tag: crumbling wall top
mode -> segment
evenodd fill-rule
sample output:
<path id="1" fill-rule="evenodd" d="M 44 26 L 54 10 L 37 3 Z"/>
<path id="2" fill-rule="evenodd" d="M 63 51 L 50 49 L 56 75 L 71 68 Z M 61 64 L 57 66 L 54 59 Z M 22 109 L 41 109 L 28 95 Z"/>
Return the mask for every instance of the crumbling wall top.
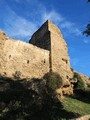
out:
<path id="1" fill-rule="evenodd" d="M 29 42 L 30 43 L 37 46 L 38 47 L 48 50 L 50 50 L 51 43 L 50 40 L 51 42 L 51 38 L 50 34 L 53 33 L 60 37 L 62 37 L 62 35 L 59 28 L 55 25 L 49 20 L 48 20 L 32 35 L 32 37 Z"/>

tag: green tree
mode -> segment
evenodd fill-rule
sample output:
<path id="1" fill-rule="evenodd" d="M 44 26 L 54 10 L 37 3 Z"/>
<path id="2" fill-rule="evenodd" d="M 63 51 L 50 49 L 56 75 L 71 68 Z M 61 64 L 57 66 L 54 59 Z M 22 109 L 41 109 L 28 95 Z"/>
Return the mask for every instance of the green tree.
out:
<path id="1" fill-rule="evenodd" d="M 89 23 L 86 28 L 86 30 L 82 33 L 85 34 L 87 35 L 85 36 L 90 36 L 90 23 Z"/>
<path id="2" fill-rule="evenodd" d="M 50 93 L 50 91 L 53 92 L 57 91 L 55 90 L 59 88 L 63 85 L 63 81 L 59 74 L 54 72 L 49 72 L 45 74 L 43 78 L 46 80 L 46 85 Z"/>
<path id="3" fill-rule="evenodd" d="M 85 36 L 90 36 L 90 22 L 88 25 L 87 23 L 86 30 L 82 33 L 85 34 L 87 35 Z M 87 1 L 90 2 L 90 0 Z"/>

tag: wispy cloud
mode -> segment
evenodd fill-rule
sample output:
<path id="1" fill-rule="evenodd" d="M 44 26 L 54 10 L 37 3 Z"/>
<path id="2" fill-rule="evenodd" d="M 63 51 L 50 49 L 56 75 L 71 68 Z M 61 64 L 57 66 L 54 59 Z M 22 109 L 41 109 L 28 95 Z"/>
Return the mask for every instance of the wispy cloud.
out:
<path id="1" fill-rule="evenodd" d="M 13 20 L 7 21 L 6 21 L 5 25 L 6 23 L 6 29 L 5 30 L 9 33 L 7 34 L 11 34 L 12 37 L 18 36 L 22 37 L 31 36 L 33 33 L 33 31 L 34 33 L 37 28 L 36 25 L 29 21 L 21 17 L 16 16 L 16 20 L 15 18 L 13 22 Z"/>
<path id="2" fill-rule="evenodd" d="M 76 66 L 79 62 L 79 59 L 77 58 L 72 58 L 71 61 L 72 66 Z"/>
<path id="3" fill-rule="evenodd" d="M 66 20 L 62 22 L 64 23 L 61 24 L 61 28 L 64 29 L 65 29 L 70 33 L 76 35 L 76 36 L 81 35 L 81 32 L 79 28 L 77 27 L 76 27 L 75 23 L 70 22 Z"/>
<path id="4" fill-rule="evenodd" d="M 42 21 L 44 22 L 48 19 L 55 23 L 57 25 L 64 31 L 68 34 L 72 34 L 76 36 L 78 36 L 82 34 L 81 29 L 80 31 L 79 26 L 78 28 L 76 24 L 69 21 L 59 13 L 57 12 L 53 9 L 54 10 L 52 10 L 48 12 L 44 11 L 42 17 Z"/>
<path id="5" fill-rule="evenodd" d="M 58 24 L 64 20 L 64 18 L 58 13 L 54 10 L 52 10 L 48 12 L 44 11 L 44 12 L 42 16 L 42 21 L 44 22 L 48 19 L 52 21 L 53 22 L 58 25 Z"/>
<path id="6" fill-rule="evenodd" d="M 90 40 L 86 39 L 85 39 L 82 41 L 86 44 L 89 44 L 90 42 Z"/>
<path id="7" fill-rule="evenodd" d="M 4 28 L 7 34 L 11 37 L 14 37 L 21 38 L 19 37 L 24 38 L 30 36 L 37 30 L 37 25 L 34 23 L 30 21 L 25 19 L 25 18 L 19 16 L 13 11 L 8 7 L 7 8 L 9 15 L 7 17 L 6 16 L 4 20 L 5 26 Z"/>
<path id="8" fill-rule="evenodd" d="M 7 9 L 7 14 L 4 19 L 5 26 L 4 28 L 7 34 L 11 37 L 24 38 L 32 35 L 38 28 L 38 27 L 48 19 L 50 20 L 60 27 L 62 29 L 63 33 L 64 31 L 68 33 L 66 34 L 73 34 L 77 36 L 77 35 L 81 35 L 81 32 L 79 28 L 77 27 L 76 27 L 75 23 L 73 23 L 69 21 L 59 13 L 55 10 L 54 9 L 50 10 L 49 10 L 41 3 L 37 0 L 29 1 L 31 0 L 26 0 L 25 2 L 20 0 L 15 0 L 16 2 L 25 4 L 27 7 L 27 4 L 31 4 L 31 5 L 35 3 L 36 6 L 38 3 L 38 7 L 36 7 L 35 11 L 29 12 L 28 9 L 30 8 L 26 9 L 25 14 L 28 14 L 29 15 L 29 19 L 24 18 L 18 15 L 8 6 L 4 9 Z"/>

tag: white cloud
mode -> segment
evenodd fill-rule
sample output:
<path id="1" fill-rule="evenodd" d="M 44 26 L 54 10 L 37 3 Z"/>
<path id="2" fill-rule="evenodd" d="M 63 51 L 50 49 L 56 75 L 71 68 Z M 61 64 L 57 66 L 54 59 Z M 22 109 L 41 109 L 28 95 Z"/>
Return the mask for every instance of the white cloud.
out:
<path id="1" fill-rule="evenodd" d="M 90 42 L 90 40 L 86 39 L 85 39 L 82 41 L 86 44 L 89 44 Z"/>
<path id="2" fill-rule="evenodd" d="M 64 21 L 62 21 L 64 22 L 60 25 L 62 29 L 65 29 L 69 31 L 66 31 L 77 36 L 80 35 L 81 35 L 81 30 L 80 32 L 79 28 L 76 27 L 75 23 L 70 22 L 66 20 Z"/>
<path id="3" fill-rule="evenodd" d="M 76 25 L 76 24 L 71 22 L 67 20 L 65 19 L 67 18 L 62 17 L 62 15 L 54 10 L 54 9 L 48 12 L 47 13 L 46 9 L 44 9 L 42 17 L 42 23 L 46 21 L 48 19 L 55 23 L 57 25 L 64 31 L 68 34 L 72 34 L 76 36 L 82 35 L 81 34 L 82 32 L 81 31 Z"/>
<path id="4" fill-rule="evenodd" d="M 64 28 L 71 28 L 74 24 L 70 22 L 64 21 L 65 22 L 61 24 L 61 27 Z"/>
<path id="5" fill-rule="evenodd" d="M 54 10 L 47 12 L 45 10 L 42 16 L 42 22 L 45 22 L 46 20 L 50 20 L 56 24 L 58 25 L 60 22 L 64 20 L 64 18 L 58 13 Z"/>
<path id="6" fill-rule="evenodd" d="M 48 19 L 55 23 L 57 25 L 61 28 L 64 33 L 64 30 L 67 34 L 80 35 L 81 33 L 81 32 L 77 26 L 73 23 L 67 20 L 65 19 L 67 18 L 62 17 L 62 15 L 53 9 L 49 11 L 48 11 L 46 7 L 37 0 L 33 0 L 33 1 L 26 0 L 25 3 L 23 0 L 23 4 L 31 4 L 31 5 L 35 3 L 35 5 L 34 7 L 36 7 L 35 11 L 33 11 L 29 13 L 28 9 L 30 8 L 26 9 L 26 11 L 24 13 L 29 15 L 30 20 L 29 20 L 17 15 L 13 10 L 12 11 L 8 5 L 7 8 L 7 14 L 4 19 L 5 25 L 5 27 L 4 28 L 6 33 L 11 37 L 15 37 L 22 38 L 20 37 L 24 38 L 32 35 L 38 28 L 40 26 Z M 20 0 L 16 0 L 14 1 L 22 3 L 22 1 Z M 37 5 L 38 3 L 38 6 L 35 6 Z"/>
<path id="7" fill-rule="evenodd" d="M 72 58 L 71 61 L 72 66 L 76 66 L 79 62 L 79 59 L 77 58 Z"/>
<path id="8" fill-rule="evenodd" d="M 36 25 L 31 22 L 23 18 L 17 16 L 17 18 L 13 21 L 14 20 L 10 20 L 10 22 L 7 22 L 6 25 L 7 28 L 6 29 L 9 34 L 11 33 L 11 36 L 14 36 L 12 37 L 17 36 L 26 37 L 27 36 L 31 36 L 33 32 L 36 32 L 34 31 L 38 28 L 35 26 Z"/>
<path id="9" fill-rule="evenodd" d="M 19 16 L 13 11 L 9 8 L 8 9 L 9 14 L 6 18 L 5 16 L 5 30 L 7 34 L 11 37 L 19 37 L 17 36 L 24 38 L 32 35 L 37 29 L 37 25 L 34 23 L 28 20 L 26 20 L 26 19 Z"/>
<path id="10" fill-rule="evenodd" d="M 75 27 L 73 28 L 74 32 L 72 33 L 75 33 L 78 37 L 78 35 L 82 35 L 82 33 L 80 29 Z"/>

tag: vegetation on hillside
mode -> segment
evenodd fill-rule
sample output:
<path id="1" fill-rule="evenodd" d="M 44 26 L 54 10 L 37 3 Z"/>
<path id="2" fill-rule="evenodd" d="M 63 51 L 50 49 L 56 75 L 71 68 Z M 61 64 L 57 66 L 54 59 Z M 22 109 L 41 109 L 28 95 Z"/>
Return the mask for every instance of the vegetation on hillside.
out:
<path id="1" fill-rule="evenodd" d="M 80 76 L 78 73 L 74 72 L 74 79 L 77 80 L 76 84 L 75 85 L 75 89 L 85 90 L 83 89 L 85 89 L 85 85 L 84 81 Z"/>
<path id="2" fill-rule="evenodd" d="M 85 98 L 83 100 L 80 100 L 80 99 L 75 99 L 75 98 L 65 98 L 65 99 L 63 99 L 63 103 L 65 110 L 69 111 L 69 112 L 72 111 L 73 113 L 77 113 L 81 115 L 86 115 L 86 114 L 90 114 L 90 102 L 88 103 L 88 102 L 83 101 Z M 87 98 L 86 99 L 87 99 Z"/>
<path id="3" fill-rule="evenodd" d="M 51 72 L 49 72 L 45 74 L 43 78 L 46 80 L 46 85 L 49 90 L 47 91 L 51 92 L 49 91 L 54 92 L 57 91 L 55 90 L 61 87 L 62 85 L 63 87 L 63 81 L 59 74 L 57 73 Z"/>
<path id="4" fill-rule="evenodd" d="M 18 72 L 16 72 L 14 76 L 14 79 L 8 78 L 4 76 L 0 76 L 0 120 L 56 120 L 71 119 L 85 114 L 89 114 L 90 108 L 90 106 L 89 101 L 83 101 L 86 99 L 78 99 L 80 98 L 76 96 L 72 98 L 66 98 L 61 101 L 58 99 L 55 91 L 56 89 L 63 85 L 61 77 L 56 73 L 48 73 L 44 75 L 43 79 L 34 79 L 36 78 L 30 79 L 20 79 L 20 73 Z M 90 97 L 90 91 L 89 91 L 86 98 L 88 98 L 88 94 Z M 77 95 L 76 92 L 75 95 Z M 78 109 L 75 109 L 76 108 Z"/>
<path id="5" fill-rule="evenodd" d="M 0 79 L 0 119 L 3 120 L 57 120 L 59 116 L 60 115 L 57 115 L 59 110 L 60 111 L 63 107 L 63 106 L 60 100 L 59 101 L 55 94 L 54 89 L 51 87 L 53 86 L 52 83 L 49 82 L 48 87 L 46 84 L 48 80 L 42 79 L 36 79 L 34 78 L 30 80 L 31 79 L 22 79 L 21 81 L 18 74 L 16 74 L 13 76 L 20 79 L 13 79 L 1 76 Z M 52 92 L 51 90 L 49 95 L 49 91 L 50 89 L 53 89 Z M 54 75 L 54 80 L 55 78 L 55 73 Z M 44 77 L 47 76 L 46 74 Z M 50 83 L 50 87 L 49 85 Z"/>

